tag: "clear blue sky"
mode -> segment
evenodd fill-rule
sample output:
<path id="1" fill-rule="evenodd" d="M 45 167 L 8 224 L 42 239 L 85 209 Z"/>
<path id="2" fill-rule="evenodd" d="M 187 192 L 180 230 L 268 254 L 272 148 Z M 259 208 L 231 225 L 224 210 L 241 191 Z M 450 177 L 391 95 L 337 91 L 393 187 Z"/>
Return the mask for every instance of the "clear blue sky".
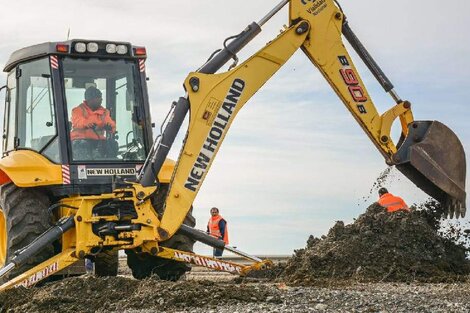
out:
<path id="1" fill-rule="evenodd" d="M 242 110 L 235 121 L 194 204 L 199 228 L 205 228 L 211 206 L 218 206 L 229 223 L 232 244 L 248 252 L 263 254 L 286 254 L 304 246 L 309 234 L 322 235 L 338 220 L 351 221 L 376 199 L 376 192 L 369 193 L 376 178 L 386 167 L 383 159 L 313 65 L 299 51 L 286 65 Z M 227 1 L 206 0 L 194 1 L 176 1 L 70 0 L 59 3 L 49 0 L 37 1 L 4 1 L 0 17 L 0 65 L 4 64 L 11 52 L 21 47 L 47 41 L 65 40 L 70 27 L 72 38 L 121 40 L 147 46 L 149 58 L 147 64 L 153 120 L 160 125 L 172 101 L 183 95 L 182 82 L 188 73 L 198 68 L 216 48 L 220 48 L 224 38 L 240 32 L 246 25 L 263 17 L 278 1 L 255 0 Z M 395 85 L 400 97 L 412 101 L 415 119 L 438 119 L 453 129 L 459 136 L 466 150 L 470 150 L 470 136 L 468 100 L 470 96 L 469 36 L 468 1 L 457 0 L 447 3 L 435 0 L 396 1 L 374 0 L 350 1 L 342 0 L 341 4 L 354 30 Z M 273 38 L 287 21 L 287 10 L 283 9 L 264 29 L 263 33 L 239 56 L 243 59 L 252 54 Z M 391 191 L 401 195 L 410 203 L 424 200 L 426 196 L 395 171 L 387 185 Z M 383 112 L 393 103 L 353 54 L 355 60 L 379 110 Z M 171 154 L 175 159 L 182 141 L 180 135 Z M 210 251 L 198 245 L 197 252 Z"/>

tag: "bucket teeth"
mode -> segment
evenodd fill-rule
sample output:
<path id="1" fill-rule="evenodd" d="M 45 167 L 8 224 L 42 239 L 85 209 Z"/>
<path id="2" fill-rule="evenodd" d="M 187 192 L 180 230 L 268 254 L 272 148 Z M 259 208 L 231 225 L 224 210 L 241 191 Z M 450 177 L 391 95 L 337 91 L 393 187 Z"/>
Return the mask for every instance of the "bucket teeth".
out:
<path id="1" fill-rule="evenodd" d="M 455 210 L 454 208 L 455 216 L 457 219 L 460 218 L 460 208 L 461 206 L 459 202 L 456 202 L 455 205 Z"/>
<path id="2" fill-rule="evenodd" d="M 459 217 L 464 218 L 466 214 L 466 209 L 465 205 L 461 202 L 457 200 L 453 199 L 443 208 L 444 210 L 444 216 L 449 218 L 451 219 L 455 217 L 455 218 L 459 219 Z"/>
<path id="3" fill-rule="evenodd" d="M 461 213 L 461 217 L 464 218 L 465 218 L 466 214 L 466 208 L 463 204 L 460 211 Z"/>
<path id="4" fill-rule="evenodd" d="M 446 219 L 449 215 L 449 208 L 448 206 L 444 206 L 443 208 L 443 212 L 442 217 L 443 215 Z"/>
<path id="5" fill-rule="evenodd" d="M 460 208 L 461 206 L 459 201 L 457 200 L 455 200 L 454 205 L 454 216 L 456 219 L 460 218 Z"/>
<path id="6" fill-rule="evenodd" d="M 450 204 L 448 208 L 448 216 L 451 220 L 454 217 L 455 207 L 453 204 Z"/>

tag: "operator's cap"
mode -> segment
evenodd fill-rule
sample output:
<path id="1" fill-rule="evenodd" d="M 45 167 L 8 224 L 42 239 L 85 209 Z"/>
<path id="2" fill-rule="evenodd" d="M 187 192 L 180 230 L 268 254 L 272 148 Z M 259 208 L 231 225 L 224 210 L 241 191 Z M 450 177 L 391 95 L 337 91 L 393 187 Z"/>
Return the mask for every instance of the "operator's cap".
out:
<path id="1" fill-rule="evenodd" d="M 388 193 L 388 190 L 384 187 L 380 188 L 378 191 L 379 195 L 382 195 Z"/>
<path id="2" fill-rule="evenodd" d="M 92 87 L 87 88 L 85 92 L 85 100 L 89 100 L 97 98 L 101 98 L 102 96 L 102 94 L 100 90 L 95 87 L 91 86 Z"/>

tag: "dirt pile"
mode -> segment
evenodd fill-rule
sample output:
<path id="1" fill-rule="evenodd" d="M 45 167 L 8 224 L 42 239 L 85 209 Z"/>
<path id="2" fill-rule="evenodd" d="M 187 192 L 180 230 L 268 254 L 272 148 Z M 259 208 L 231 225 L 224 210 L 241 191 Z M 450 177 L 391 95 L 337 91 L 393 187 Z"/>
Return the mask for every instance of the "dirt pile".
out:
<path id="1" fill-rule="evenodd" d="M 175 283 L 162 281 L 156 278 L 140 281 L 128 278 L 119 277 L 99 278 L 87 277 L 89 278 L 78 277 L 65 279 L 58 282 L 47 284 L 43 287 L 27 289 L 21 288 L 9 290 L 0 293 L 0 312 L 120 312 L 136 310 L 165 311 L 185 310 L 189 308 L 211 308 L 223 303 L 230 305 L 235 305 L 241 303 L 280 303 L 280 293 L 274 288 L 266 286 L 259 286 L 228 284 L 221 285 L 213 282 L 206 282 L 184 281 Z"/>
<path id="2" fill-rule="evenodd" d="M 372 205 L 349 226 L 340 221 L 335 224 L 329 231 L 327 235 L 320 238 L 310 236 L 305 249 L 297 250 L 281 275 L 281 279 L 291 284 L 311 284 L 326 280 L 343 279 L 353 279 L 359 281 L 411 281 L 440 282 L 462 280 L 468 279 L 470 272 L 470 261 L 466 259 L 467 248 L 455 241 L 464 239 L 460 230 L 450 228 L 443 234 L 440 228 L 439 217 L 442 210 L 436 202 L 429 201 L 410 213 L 400 212 L 390 214 L 377 204 Z"/>

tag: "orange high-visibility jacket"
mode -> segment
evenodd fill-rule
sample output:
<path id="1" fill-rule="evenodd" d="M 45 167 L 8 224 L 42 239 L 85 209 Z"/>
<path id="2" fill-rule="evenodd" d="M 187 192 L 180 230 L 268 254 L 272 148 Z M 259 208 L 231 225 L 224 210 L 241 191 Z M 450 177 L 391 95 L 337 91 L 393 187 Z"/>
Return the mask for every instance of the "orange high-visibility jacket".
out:
<path id="1" fill-rule="evenodd" d="M 72 111 L 72 125 L 71 138 L 72 140 L 83 139 L 106 140 L 105 135 L 103 128 L 107 124 L 111 125 L 112 131 L 110 132 L 114 133 L 116 129 L 116 124 L 111 118 L 109 110 L 101 107 L 94 111 L 87 105 L 86 101 L 76 107 Z M 96 129 L 94 130 L 86 126 L 92 124 L 96 124 Z"/>
<path id="2" fill-rule="evenodd" d="M 229 244 L 228 235 L 228 230 L 226 221 L 219 215 L 210 218 L 207 226 L 209 234 L 217 238 L 222 239 L 225 243 L 227 245 Z M 224 228 L 222 231 L 220 228 L 220 222 L 224 221 Z"/>
<path id="3" fill-rule="evenodd" d="M 404 210 L 409 212 L 410 210 L 407 205 L 402 198 L 395 196 L 394 195 L 390 193 L 386 193 L 381 196 L 378 202 L 379 204 L 387 209 L 387 212 L 395 212 L 400 210 Z"/>

